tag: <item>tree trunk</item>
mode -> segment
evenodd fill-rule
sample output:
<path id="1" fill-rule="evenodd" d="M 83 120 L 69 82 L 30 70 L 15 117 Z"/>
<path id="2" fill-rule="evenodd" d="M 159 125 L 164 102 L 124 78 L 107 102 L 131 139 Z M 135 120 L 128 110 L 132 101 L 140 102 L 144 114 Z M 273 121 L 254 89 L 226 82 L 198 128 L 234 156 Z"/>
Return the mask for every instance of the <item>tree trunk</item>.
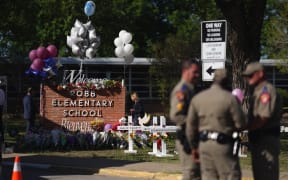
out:
<path id="1" fill-rule="evenodd" d="M 221 10 L 228 23 L 228 44 L 231 50 L 232 70 L 232 87 L 235 88 L 247 89 L 246 85 L 245 80 L 242 76 L 242 73 L 248 63 L 260 60 L 260 40 L 261 32 L 266 4 L 266 0 L 215 0 L 217 5 Z"/>

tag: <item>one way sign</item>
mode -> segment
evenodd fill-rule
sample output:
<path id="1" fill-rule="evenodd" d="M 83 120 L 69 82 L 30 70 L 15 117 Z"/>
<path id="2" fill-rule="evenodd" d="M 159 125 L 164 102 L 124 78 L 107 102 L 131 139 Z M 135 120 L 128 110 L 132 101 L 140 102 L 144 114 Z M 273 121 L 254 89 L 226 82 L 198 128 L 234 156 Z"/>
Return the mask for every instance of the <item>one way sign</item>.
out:
<path id="1" fill-rule="evenodd" d="M 225 68 L 225 62 L 223 61 L 219 62 L 203 62 L 202 65 L 202 80 L 205 81 L 212 81 L 214 76 L 214 73 L 215 69 L 221 69 Z"/>

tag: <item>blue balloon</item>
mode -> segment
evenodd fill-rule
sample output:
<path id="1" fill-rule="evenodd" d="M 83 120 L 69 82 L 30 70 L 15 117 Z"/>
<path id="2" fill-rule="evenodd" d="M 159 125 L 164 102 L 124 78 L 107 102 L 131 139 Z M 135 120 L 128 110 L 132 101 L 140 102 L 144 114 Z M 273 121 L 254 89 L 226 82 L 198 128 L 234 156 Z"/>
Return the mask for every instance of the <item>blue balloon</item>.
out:
<path id="1" fill-rule="evenodd" d="M 85 4 L 84 11 L 87 16 L 92 16 L 94 14 L 96 6 L 94 2 L 92 1 L 87 1 Z"/>

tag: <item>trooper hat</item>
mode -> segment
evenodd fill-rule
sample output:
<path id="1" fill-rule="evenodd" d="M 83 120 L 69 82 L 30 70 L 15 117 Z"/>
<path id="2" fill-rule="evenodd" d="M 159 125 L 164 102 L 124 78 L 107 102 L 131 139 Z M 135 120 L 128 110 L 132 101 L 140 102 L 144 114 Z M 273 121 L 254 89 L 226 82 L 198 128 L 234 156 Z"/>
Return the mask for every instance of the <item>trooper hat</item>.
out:
<path id="1" fill-rule="evenodd" d="M 227 79 L 227 73 L 226 69 L 216 69 L 214 72 L 214 79 L 213 77 L 214 82 L 216 82 L 220 83 Z"/>
<path id="2" fill-rule="evenodd" d="M 255 72 L 263 70 L 263 66 L 258 62 L 254 62 L 250 63 L 247 65 L 245 71 L 241 74 L 244 76 L 249 76 L 255 73 Z"/>

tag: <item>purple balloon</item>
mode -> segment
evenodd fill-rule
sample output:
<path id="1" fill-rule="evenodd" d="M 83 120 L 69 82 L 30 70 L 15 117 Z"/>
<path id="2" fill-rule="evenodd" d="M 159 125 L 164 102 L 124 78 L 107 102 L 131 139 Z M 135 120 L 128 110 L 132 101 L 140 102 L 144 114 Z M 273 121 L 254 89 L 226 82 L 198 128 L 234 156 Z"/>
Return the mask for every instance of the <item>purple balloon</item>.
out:
<path id="1" fill-rule="evenodd" d="M 33 49 L 35 50 L 31 50 L 29 53 L 29 59 L 32 61 L 37 58 L 37 50 Z"/>
<path id="2" fill-rule="evenodd" d="M 242 102 L 244 98 L 244 94 L 242 90 L 238 88 L 237 88 L 232 91 L 232 95 L 233 95 L 237 98 L 240 103 L 242 103 Z"/>
<path id="3" fill-rule="evenodd" d="M 106 124 L 104 127 L 104 131 L 106 131 L 106 132 L 112 129 L 112 124 Z"/>
<path id="4" fill-rule="evenodd" d="M 40 69 L 41 71 L 44 65 L 44 63 L 42 59 L 38 58 L 34 59 L 34 60 L 30 66 L 31 69 L 40 71 Z"/>
<path id="5" fill-rule="evenodd" d="M 46 49 L 48 52 L 50 57 L 56 57 L 58 52 L 58 51 L 55 45 L 49 45 Z"/>
<path id="6" fill-rule="evenodd" d="M 48 58 L 49 54 L 49 52 L 45 49 L 47 48 L 41 46 L 37 48 L 37 57 L 43 59 L 44 59 Z"/>

